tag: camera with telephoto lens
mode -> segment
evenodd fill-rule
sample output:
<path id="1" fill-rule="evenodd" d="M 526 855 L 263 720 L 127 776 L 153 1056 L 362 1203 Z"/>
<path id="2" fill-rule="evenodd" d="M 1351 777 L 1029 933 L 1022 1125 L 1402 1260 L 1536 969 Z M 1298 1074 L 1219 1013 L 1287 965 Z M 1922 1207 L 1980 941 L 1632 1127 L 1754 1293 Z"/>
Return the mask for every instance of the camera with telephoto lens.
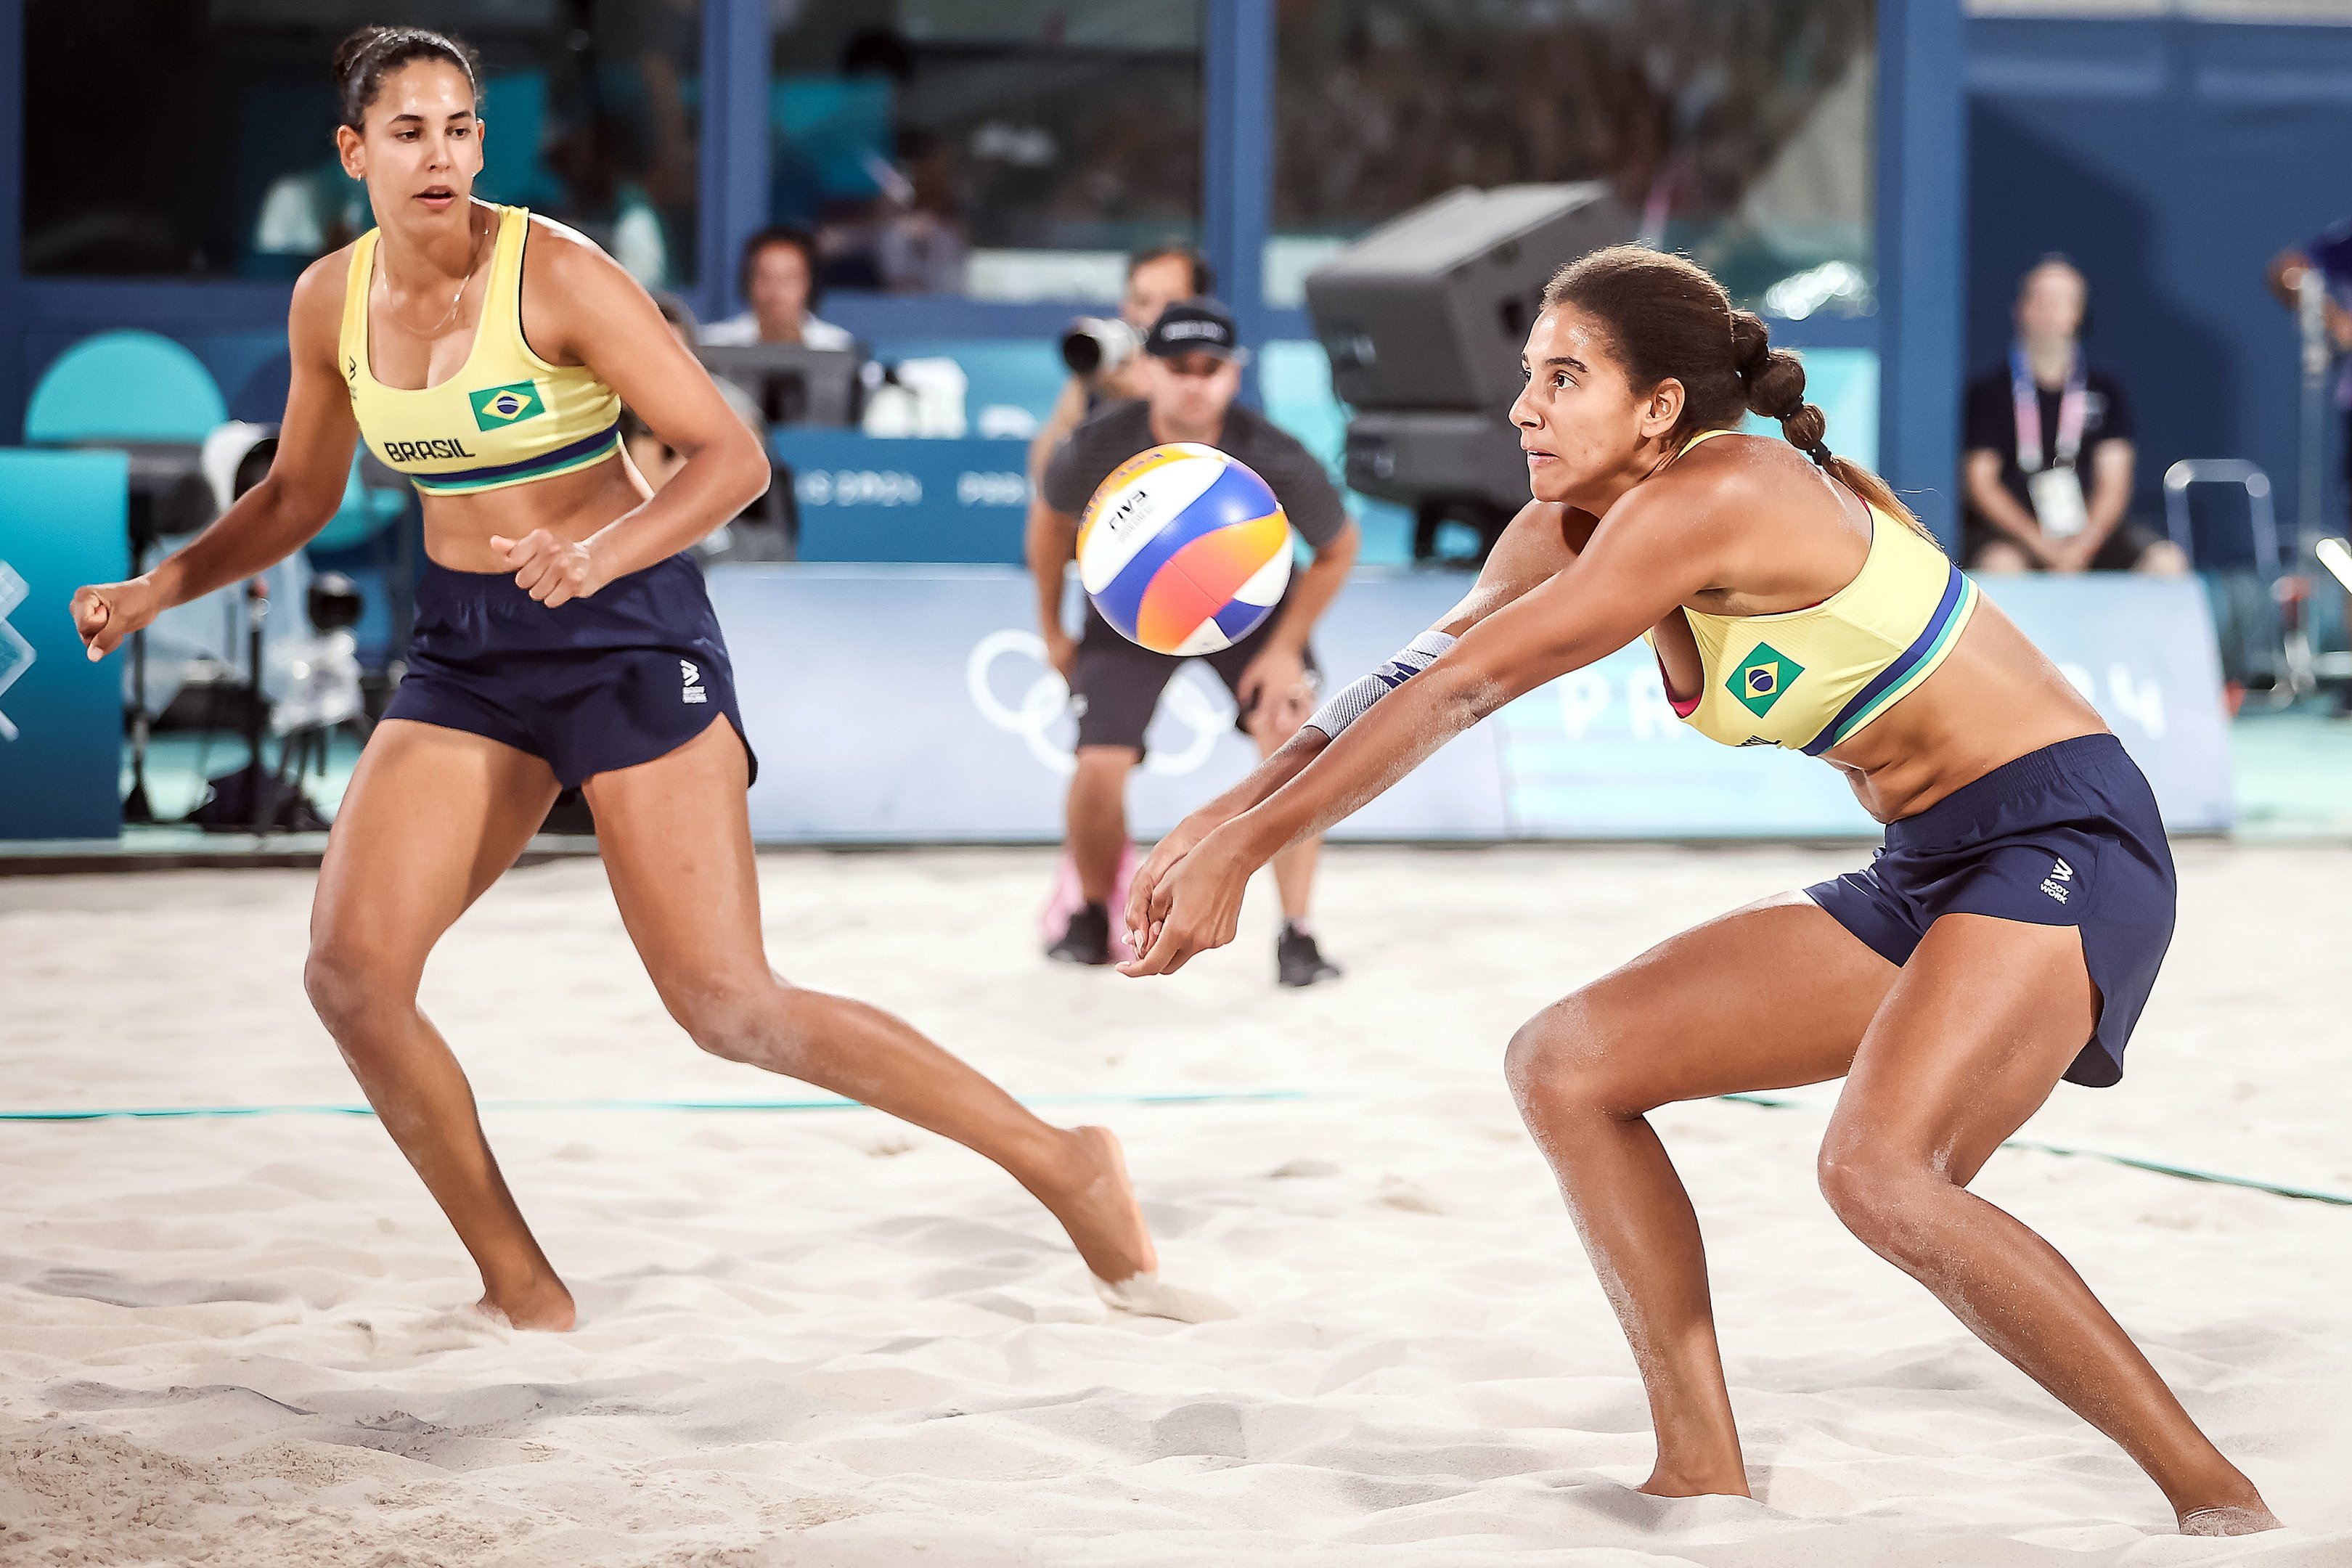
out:
<path id="1" fill-rule="evenodd" d="M 1121 318 L 1076 318 L 1060 339 L 1060 351 L 1066 365 L 1076 374 L 1090 377 L 1113 371 L 1140 348 L 1141 336 Z"/>

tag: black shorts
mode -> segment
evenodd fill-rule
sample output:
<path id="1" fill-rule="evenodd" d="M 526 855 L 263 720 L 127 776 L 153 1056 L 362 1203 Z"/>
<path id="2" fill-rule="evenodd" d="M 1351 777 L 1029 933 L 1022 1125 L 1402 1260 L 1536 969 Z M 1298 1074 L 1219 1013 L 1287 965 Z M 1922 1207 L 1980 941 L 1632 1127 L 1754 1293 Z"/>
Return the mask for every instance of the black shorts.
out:
<path id="1" fill-rule="evenodd" d="M 574 789 L 593 775 L 650 762 L 693 740 L 722 714 L 743 735 L 728 652 L 697 566 L 681 553 L 614 581 L 594 595 L 550 609 L 517 585 L 511 574 L 457 572 L 428 561 L 419 584 L 407 671 L 383 715 L 477 733 L 546 760 L 562 788 Z"/>
<path id="2" fill-rule="evenodd" d="M 1142 752 L 1145 733 L 1163 689 L 1184 659 L 1147 649 L 1123 637 L 1089 605 L 1073 671 L 1071 706 L 1078 720 L 1078 746 L 1121 746 Z M 1234 695 L 1242 674 L 1271 639 L 1273 626 L 1283 612 L 1279 604 L 1256 630 L 1225 649 L 1202 657 Z M 1318 668 L 1310 647 L 1303 657 L 1309 672 Z M 1247 710 L 1236 715 L 1236 728 L 1246 731 Z"/>
<path id="3" fill-rule="evenodd" d="M 2113 529 L 2089 563 L 2089 571 L 2134 571 L 2147 550 L 2167 540 L 2169 536 L 2127 518 Z M 1971 511 L 1967 512 L 1963 521 L 1962 563 L 1974 568 L 1982 551 L 1990 544 L 2014 542 L 2006 534 Z"/>
<path id="4" fill-rule="evenodd" d="M 1897 966 L 1906 963 L 1931 923 L 1945 913 L 1973 913 L 2037 924 L 2075 926 L 2101 1005 L 2094 1036 L 2063 1076 L 2078 1084 L 2102 1088 L 2120 1080 L 2124 1049 L 2147 1000 L 2173 932 L 2176 877 L 2158 805 L 2144 776 L 2113 734 L 2096 734 L 2064 741 L 2010 762 L 1912 816 L 1887 825 L 1885 844 L 1867 868 L 1806 889 L 1807 896 L 1872 949 Z"/>

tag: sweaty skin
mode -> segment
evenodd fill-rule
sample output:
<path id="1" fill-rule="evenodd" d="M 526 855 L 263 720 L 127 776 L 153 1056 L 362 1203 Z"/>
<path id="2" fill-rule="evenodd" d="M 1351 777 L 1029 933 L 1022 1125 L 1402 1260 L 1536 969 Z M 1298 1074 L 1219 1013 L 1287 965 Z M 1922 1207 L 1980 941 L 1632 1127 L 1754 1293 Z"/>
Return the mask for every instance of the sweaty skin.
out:
<path id="1" fill-rule="evenodd" d="M 1545 1010 L 1512 1039 L 1506 1072 L 1626 1336 L 1650 1401 L 1658 1458 L 1642 1489 L 1661 1495 L 1748 1494 L 1750 1486 L 1724 1378 L 1696 1215 L 1645 1113 L 1678 1100 L 1846 1079 L 1818 1160 L 1823 1196 L 1856 1237 L 1935 1293 L 1976 1335 L 2124 1448 L 2162 1489 L 2184 1534 L 2238 1534 L 2277 1525 L 2252 1482 L 2214 1448 L 2130 1339 L 2063 1258 L 2017 1219 L 1966 1190 L 1983 1163 L 2047 1097 L 2095 1027 L 2099 1005 L 2075 930 L 1963 914 L 1939 918 L 1899 970 L 1800 894 L 1788 894 L 1684 932 Z M 1127 912 L 1135 975 L 1166 973 L 1233 938 L 1246 876 L 1284 845 L 1339 821 L 1487 712 L 1653 630 L 1671 690 L 1696 692 L 1700 664 L 1683 609 L 1748 616 L 1811 606 L 1851 583 L 1867 558 L 1871 523 L 1863 502 L 1786 442 L 1734 434 L 1688 451 L 1682 383 L 1631 384 L 1605 325 L 1564 304 L 1540 316 L 1528 342 L 1528 384 L 1514 405 L 1534 498 L 1500 541 L 1475 588 L 1440 626 L 1460 641 L 1331 741 L 1309 727 L 1239 784 L 1184 820 L 1138 870 Z M 1927 680 L 1826 756 L 1882 823 L 1914 815 L 2007 762 L 2105 725 L 2057 670 L 1988 602 Z"/>
<path id="2" fill-rule="evenodd" d="M 614 894 L 630 937 L 671 1015 L 703 1050 L 831 1089 L 961 1142 L 1001 1164 L 1055 1215 L 1096 1279 L 1135 1310 L 1196 1315 L 1202 1300 L 1156 1287 L 1156 1254 L 1110 1132 L 1048 1126 L 982 1076 L 880 1008 L 791 984 L 768 967 L 745 799 L 749 760 L 731 725 L 722 721 L 656 761 L 593 775 L 584 785 Z M 532 1235 L 484 1138 L 463 1069 L 415 999 L 425 961 L 442 932 L 516 859 L 556 798 L 556 776 L 541 757 L 455 728 L 394 719 L 373 731 L 337 816 L 320 876 L 305 980 L 310 999 L 385 1127 L 442 1207 L 482 1273 L 482 1310 L 519 1328 L 569 1329 L 573 1299 Z M 656 494 L 623 454 L 583 471 L 475 495 L 425 497 L 423 522 L 430 559 L 457 572 L 503 573 L 551 607 L 667 559 L 743 509 L 769 482 L 767 457 L 645 292 L 601 251 L 559 226 L 531 220 L 520 307 L 524 335 L 541 359 L 588 365 L 684 463 Z M 373 374 L 390 387 L 425 387 L 454 376 L 472 353 L 496 215 L 469 195 L 482 159 L 471 83 L 452 64 L 411 61 L 386 77 L 361 130 L 338 132 L 345 171 L 365 181 L 382 231 L 369 302 Z M 166 608 L 264 569 L 314 537 L 339 505 L 359 432 L 336 357 L 350 250 L 314 262 L 296 285 L 289 325 L 294 376 L 271 473 L 188 546 L 138 580 L 81 588 L 72 608 L 94 659 Z"/>

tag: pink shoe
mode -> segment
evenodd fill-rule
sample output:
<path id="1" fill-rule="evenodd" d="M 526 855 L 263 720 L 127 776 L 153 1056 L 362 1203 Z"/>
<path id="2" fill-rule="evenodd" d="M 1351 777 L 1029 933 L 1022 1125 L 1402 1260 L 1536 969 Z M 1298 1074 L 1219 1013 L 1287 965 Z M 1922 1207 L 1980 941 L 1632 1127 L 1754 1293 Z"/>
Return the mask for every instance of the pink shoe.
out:
<path id="1" fill-rule="evenodd" d="M 1059 859 L 1050 897 L 1041 912 L 1041 934 L 1049 944 L 1058 944 L 1069 931 L 1071 918 L 1085 908 L 1086 902 L 1072 857 L 1066 850 Z M 1107 908 L 1110 917 L 1109 962 L 1118 962 L 1134 955 L 1126 941 L 1123 917 L 1132 878 L 1140 859 L 1132 843 L 1124 847 Z"/>

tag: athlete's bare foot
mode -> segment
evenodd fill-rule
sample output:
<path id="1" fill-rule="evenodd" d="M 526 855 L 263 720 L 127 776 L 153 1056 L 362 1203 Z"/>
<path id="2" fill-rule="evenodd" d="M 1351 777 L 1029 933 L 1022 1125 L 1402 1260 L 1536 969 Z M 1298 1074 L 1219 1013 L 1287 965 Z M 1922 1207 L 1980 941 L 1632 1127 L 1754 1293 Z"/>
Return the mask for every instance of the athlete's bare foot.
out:
<path id="1" fill-rule="evenodd" d="M 2230 1536 L 2249 1535 L 2284 1527 L 2258 1499 L 2253 1504 L 2209 1507 L 2189 1510 L 2179 1515 L 2179 1527 L 2181 1534 L 2192 1536 Z"/>
<path id="2" fill-rule="evenodd" d="M 517 1330 L 561 1332 L 573 1329 L 577 1318 L 573 1298 L 561 1280 L 551 1276 L 525 1286 L 500 1291 L 488 1289 L 477 1306 L 481 1312 Z"/>
<path id="3" fill-rule="evenodd" d="M 1090 1271 L 1099 1279 L 1115 1284 L 1157 1269 L 1157 1254 L 1127 1173 L 1119 1142 L 1106 1127 L 1084 1126 L 1069 1130 L 1060 1179 L 1053 1186 L 1032 1189 L 1063 1225 Z"/>
<path id="4" fill-rule="evenodd" d="M 1682 1498 L 1710 1495 L 1752 1497 L 1744 1469 L 1704 1473 L 1666 1468 L 1662 1466 L 1654 1469 L 1652 1475 L 1635 1489 L 1644 1494 L 1664 1498 Z"/>

